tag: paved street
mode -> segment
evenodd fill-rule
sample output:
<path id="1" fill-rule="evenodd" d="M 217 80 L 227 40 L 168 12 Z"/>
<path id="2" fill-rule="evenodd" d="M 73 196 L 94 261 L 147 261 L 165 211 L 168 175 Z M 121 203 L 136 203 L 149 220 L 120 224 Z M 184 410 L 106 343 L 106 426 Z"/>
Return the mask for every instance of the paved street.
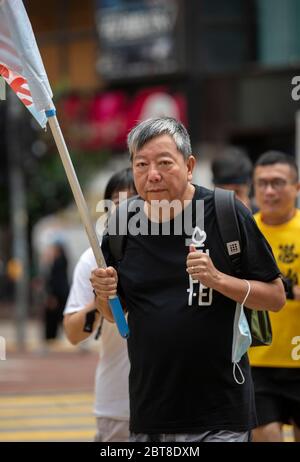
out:
<path id="1" fill-rule="evenodd" d="M 55 342 L 46 350 L 40 340 L 39 331 L 40 327 L 38 323 L 30 323 L 28 330 L 27 352 L 17 353 L 17 346 L 13 335 L 14 329 L 11 324 L 2 322 L 0 326 L 0 335 L 5 337 L 7 346 L 6 360 L 0 360 L 0 441 L 92 441 L 95 430 L 95 421 L 92 413 L 93 405 L 93 390 L 95 369 L 98 358 L 97 343 L 90 342 L 84 350 L 72 346 L 63 338 Z"/>
<path id="2" fill-rule="evenodd" d="M 91 411 L 93 402 L 93 397 L 92 393 L 81 393 L 62 393 L 26 395 L 21 394 L 5 396 L 0 397 L 0 442 L 37 442 L 66 441 L 70 442 L 87 441 L 92 441 L 95 431 L 95 421 Z"/>

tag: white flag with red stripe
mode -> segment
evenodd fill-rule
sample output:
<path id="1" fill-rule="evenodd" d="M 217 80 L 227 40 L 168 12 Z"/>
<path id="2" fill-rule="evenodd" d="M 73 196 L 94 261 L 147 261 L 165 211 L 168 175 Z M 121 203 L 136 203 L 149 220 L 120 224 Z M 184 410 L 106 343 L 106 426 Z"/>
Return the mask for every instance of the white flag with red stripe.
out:
<path id="1" fill-rule="evenodd" d="M 30 22 L 23 4 L 22 0 L 0 0 L 0 73 L 13 90 L 33 115 L 42 127 L 46 127 L 47 119 L 44 111 L 54 107 L 52 100 L 53 95 L 35 39 Z"/>

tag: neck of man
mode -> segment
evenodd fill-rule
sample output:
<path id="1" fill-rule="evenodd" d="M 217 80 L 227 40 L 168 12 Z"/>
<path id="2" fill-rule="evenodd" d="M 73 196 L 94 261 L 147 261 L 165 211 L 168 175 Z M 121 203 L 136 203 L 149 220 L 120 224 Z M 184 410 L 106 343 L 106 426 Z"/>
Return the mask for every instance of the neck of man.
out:
<path id="1" fill-rule="evenodd" d="M 263 223 L 270 226 L 278 226 L 284 224 L 288 222 L 295 216 L 296 212 L 296 208 L 293 208 L 293 209 L 289 211 L 290 212 L 283 215 L 276 215 L 278 216 L 270 215 L 264 215 L 262 211 L 261 213 L 261 218 Z"/>

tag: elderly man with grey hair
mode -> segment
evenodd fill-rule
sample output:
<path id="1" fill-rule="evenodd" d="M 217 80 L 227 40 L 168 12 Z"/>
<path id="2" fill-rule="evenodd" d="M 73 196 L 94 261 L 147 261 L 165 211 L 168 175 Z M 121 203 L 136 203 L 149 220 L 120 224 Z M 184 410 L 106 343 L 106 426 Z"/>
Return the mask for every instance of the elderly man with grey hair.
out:
<path id="1" fill-rule="evenodd" d="M 279 311 L 285 302 L 284 289 L 271 250 L 256 226 L 249 211 L 240 203 L 236 203 L 242 238 L 242 272 L 239 278 L 231 276 L 230 267 L 217 228 L 212 191 L 192 183 L 192 175 L 196 161 L 192 153 L 189 136 L 184 126 L 175 119 L 164 117 L 143 121 L 130 131 L 128 143 L 140 208 L 134 231 L 129 225 L 122 257 L 116 261 L 111 250 L 109 234 L 104 237 L 102 247 L 108 265 L 106 269 L 95 269 L 90 278 L 96 294 L 96 305 L 106 318 L 113 322 L 107 299 L 118 291 L 128 312 L 130 334 L 128 348 L 131 367 L 129 379 L 131 441 L 153 442 L 176 441 L 184 442 L 217 441 L 250 441 L 251 429 L 256 426 L 253 387 L 247 354 L 250 339 L 249 332 L 244 332 L 242 304 L 247 297 L 246 307 Z M 138 222 L 146 223 L 148 232 L 139 233 Z M 177 224 L 188 220 L 188 226 L 183 226 L 179 234 Z M 197 220 L 197 210 L 204 212 L 199 223 Z M 235 366 L 239 368 L 241 378 L 236 378 Z M 240 319 L 235 319 L 237 310 L 240 314 Z M 157 207 L 160 203 L 164 204 L 161 210 Z M 169 203 L 169 214 L 165 213 Z M 153 222 L 157 225 L 153 233 Z M 163 227 L 167 220 L 169 227 Z"/>

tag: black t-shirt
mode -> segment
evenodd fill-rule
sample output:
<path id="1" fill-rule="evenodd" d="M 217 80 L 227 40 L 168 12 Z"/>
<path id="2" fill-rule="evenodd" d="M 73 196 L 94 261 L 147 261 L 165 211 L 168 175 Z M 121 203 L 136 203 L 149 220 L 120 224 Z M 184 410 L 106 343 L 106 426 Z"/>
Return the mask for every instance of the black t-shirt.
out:
<path id="1" fill-rule="evenodd" d="M 194 433 L 210 430 L 246 431 L 256 426 L 256 420 L 252 380 L 247 355 L 239 363 L 245 377 L 245 384 L 238 385 L 233 378 L 233 366 L 231 361 L 234 315 L 236 302 L 211 289 L 203 288 L 198 282 L 193 284 L 186 270 L 186 260 L 189 249 L 186 239 L 191 236 L 170 234 L 172 235 L 150 235 L 127 236 L 124 256 L 118 266 L 119 280 L 119 292 L 125 298 L 131 335 L 128 341 L 128 348 L 131 367 L 129 380 L 130 398 L 130 431 L 137 433 Z M 242 240 L 242 274 L 244 278 L 269 282 L 278 277 L 279 271 L 268 244 L 258 229 L 248 209 L 238 202 L 238 211 Z M 206 234 L 203 250 L 208 252 L 216 268 L 228 274 L 231 270 L 217 228 L 212 191 L 197 186 L 190 206 L 195 210 L 196 200 L 204 200 L 204 230 Z M 107 237 L 104 237 L 102 248 L 108 265 L 114 264 L 108 249 Z"/>

